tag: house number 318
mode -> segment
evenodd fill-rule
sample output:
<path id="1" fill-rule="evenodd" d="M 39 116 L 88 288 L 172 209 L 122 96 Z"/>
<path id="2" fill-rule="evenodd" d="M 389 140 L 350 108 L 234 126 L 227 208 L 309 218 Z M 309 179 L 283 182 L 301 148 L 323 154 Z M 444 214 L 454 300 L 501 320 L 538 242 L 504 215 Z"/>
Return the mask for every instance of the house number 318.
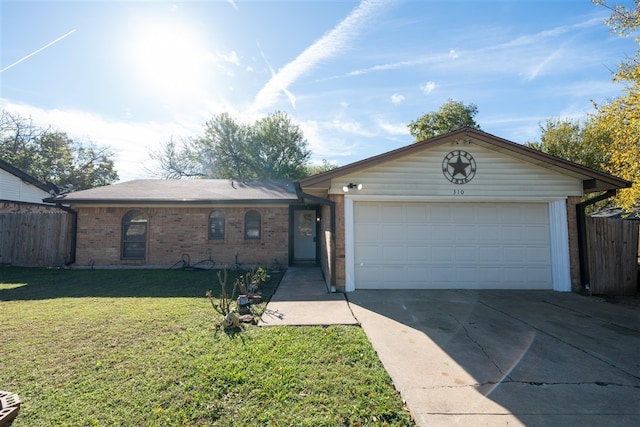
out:
<path id="1" fill-rule="evenodd" d="M 460 189 L 454 189 L 453 191 L 453 195 L 464 195 L 464 190 Z"/>

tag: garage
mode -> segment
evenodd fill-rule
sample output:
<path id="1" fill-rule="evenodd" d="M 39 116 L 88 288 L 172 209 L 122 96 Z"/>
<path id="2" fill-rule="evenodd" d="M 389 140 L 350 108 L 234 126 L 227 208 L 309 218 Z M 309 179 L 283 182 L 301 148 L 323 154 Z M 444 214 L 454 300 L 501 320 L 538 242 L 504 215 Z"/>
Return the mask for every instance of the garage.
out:
<path id="1" fill-rule="evenodd" d="M 355 289 L 552 289 L 551 257 L 549 229 L 549 208 L 547 203 L 434 203 L 412 202 L 355 202 L 354 207 L 354 239 Z"/>
<path id="2" fill-rule="evenodd" d="M 351 292 L 360 289 L 459 289 L 552 290 L 563 292 L 585 288 L 589 282 L 586 268 L 583 196 L 591 193 L 600 199 L 610 197 L 617 189 L 630 187 L 630 182 L 532 149 L 473 128 L 465 128 L 412 144 L 301 180 L 296 192 L 304 201 L 321 205 L 317 219 L 321 265 L 328 286 L 338 291 Z"/>

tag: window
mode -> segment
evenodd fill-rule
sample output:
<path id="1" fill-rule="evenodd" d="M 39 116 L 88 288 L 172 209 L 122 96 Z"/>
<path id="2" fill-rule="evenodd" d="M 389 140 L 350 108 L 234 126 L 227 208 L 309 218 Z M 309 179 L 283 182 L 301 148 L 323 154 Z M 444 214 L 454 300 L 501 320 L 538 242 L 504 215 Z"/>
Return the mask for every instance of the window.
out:
<path id="1" fill-rule="evenodd" d="M 145 215 L 140 211 L 133 210 L 135 211 L 130 211 L 123 217 L 122 224 L 122 250 L 121 255 L 122 259 L 133 260 L 144 260 L 146 256 L 147 226 L 147 220 Z"/>
<path id="2" fill-rule="evenodd" d="M 245 215 L 245 240 L 260 240 L 261 236 L 261 217 L 259 212 L 254 210 L 249 210 Z"/>
<path id="3" fill-rule="evenodd" d="M 215 210 L 210 213 L 209 219 L 209 231 L 208 235 L 210 240 L 224 241 L 225 237 L 225 215 L 224 211 L 219 210 Z"/>

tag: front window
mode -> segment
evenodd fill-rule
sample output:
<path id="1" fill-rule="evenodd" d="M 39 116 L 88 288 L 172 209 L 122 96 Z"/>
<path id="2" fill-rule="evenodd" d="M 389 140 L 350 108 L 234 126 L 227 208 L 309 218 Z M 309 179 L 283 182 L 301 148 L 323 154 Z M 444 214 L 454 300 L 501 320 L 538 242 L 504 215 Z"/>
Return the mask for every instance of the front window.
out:
<path id="1" fill-rule="evenodd" d="M 209 217 L 209 240 L 213 240 L 224 241 L 225 237 L 225 216 L 224 211 L 218 210 L 214 210 Z"/>
<path id="2" fill-rule="evenodd" d="M 130 211 L 123 217 L 122 224 L 122 251 L 121 255 L 122 259 L 135 260 L 144 260 L 146 256 L 147 228 L 147 220 L 145 215 L 141 211 L 137 211 Z"/>
<path id="3" fill-rule="evenodd" d="M 261 236 L 261 217 L 259 211 L 251 210 L 246 213 L 245 218 L 245 240 L 260 240 Z"/>

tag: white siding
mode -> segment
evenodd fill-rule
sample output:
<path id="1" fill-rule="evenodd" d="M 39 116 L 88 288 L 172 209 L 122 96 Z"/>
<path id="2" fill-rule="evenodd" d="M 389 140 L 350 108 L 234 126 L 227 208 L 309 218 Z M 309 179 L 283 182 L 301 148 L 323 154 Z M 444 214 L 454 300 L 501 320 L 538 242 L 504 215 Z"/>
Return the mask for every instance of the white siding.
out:
<path id="1" fill-rule="evenodd" d="M 0 200 L 5 200 L 25 202 L 36 203 L 42 203 L 42 199 L 47 197 L 50 195 L 41 189 L 23 181 L 14 175 L 0 168 Z"/>
<path id="2" fill-rule="evenodd" d="M 361 191 L 351 190 L 349 196 L 400 196 L 410 198 L 448 198 L 482 200 L 564 199 L 568 196 L 582 196 L 582 182 L 580 178 L 562 174 L 546 167 L 534 164 L 509 155 L 505 152 L 499 152 L 474 143 L 461 146 L 448 143 L 402 158 L 385 162 L 367 169 L 334 180 L 330 193 L 343 194 L 342 186 L 351 182 L 364 185 Z M 475 159 L 477 170 L 474 178 L 466 184 L 453 184 L 444 177 L 442 169 L 442 162 L 447 153 L 459 149 L 469 152 Z"/>

